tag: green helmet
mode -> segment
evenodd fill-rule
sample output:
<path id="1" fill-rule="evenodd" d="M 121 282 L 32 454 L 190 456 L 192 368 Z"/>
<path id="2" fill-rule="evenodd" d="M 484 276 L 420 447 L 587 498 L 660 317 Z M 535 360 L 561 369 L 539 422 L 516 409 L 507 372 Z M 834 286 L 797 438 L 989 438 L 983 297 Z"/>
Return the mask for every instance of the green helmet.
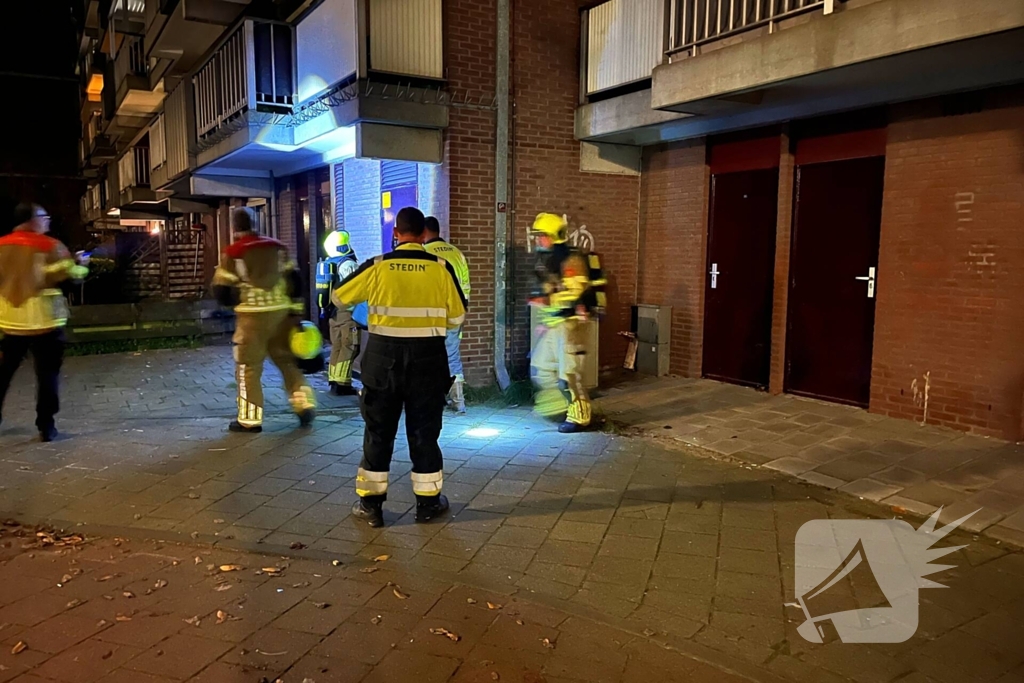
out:
<path id="1" fill-rule="evenodd" d="M 293 355 L 302 360 L 309 360 L 315 358 L 322 352 L 323 344 L 323 337 L 317 326 L 308 321 L 303 321 L 292 330 L 289 337 L 289 344 Z"/>

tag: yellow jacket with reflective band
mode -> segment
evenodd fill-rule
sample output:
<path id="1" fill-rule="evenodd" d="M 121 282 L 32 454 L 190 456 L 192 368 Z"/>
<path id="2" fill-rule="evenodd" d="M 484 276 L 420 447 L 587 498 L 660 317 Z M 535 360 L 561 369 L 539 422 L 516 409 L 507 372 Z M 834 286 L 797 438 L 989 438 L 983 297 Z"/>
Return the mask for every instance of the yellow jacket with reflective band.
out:
<path id="1" fill-rule="evenodd" d="M 459 284 L 467 300 L 471 297 L 470 271 L 467 261 L 462 251 L 439 237 L 423 244 L 426 251 L 441 257 L 452 266 L 458 279 Z"/>
<path id="2" fill-rule="evenodd" d="M 232 287 L 238 289 L 238 302 L 234 307 L 235 313 L 256 313 L 286 310 L 294 307 L 287 280 L 284 276 L 292 267 L 287 261 L 287 251 L 284 244 L 276 240 L 255 235 L 244 235 L 234 242 L 224 251 L 221 262 L 214 275 L 213 286 Z"/>
<path id="3" fill-rule="evenodd" d="M 66 326 L 68 315 L 67 302 L 57 285 L 70 278 L 75 264 L 66 247 L 54 238 L 32 232 L 18 230 L 0 239 L 0 332 L 13 335 L 34 335 L 48 332 Z"/>
<path id="4" fill-rule="evenodd" d="M 368 329 L 371 334 L 393 337 L 416 338 L 445 337 L 448 329 L 455 329 L 464 322 L 466 301 L 451 264 L 442 258 L 428 253 L 421 244 L 405 243 L 390 253 L 365 262 L 334 291 L 333 299 L 336 306 L 354 305 L 365 301 L 368 305 Z"/>

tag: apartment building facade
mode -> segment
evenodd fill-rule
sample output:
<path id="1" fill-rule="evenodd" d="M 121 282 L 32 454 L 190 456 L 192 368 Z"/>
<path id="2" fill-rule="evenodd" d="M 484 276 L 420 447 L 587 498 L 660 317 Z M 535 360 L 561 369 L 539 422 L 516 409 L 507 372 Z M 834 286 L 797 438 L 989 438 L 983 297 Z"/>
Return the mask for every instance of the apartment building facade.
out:
<path id="1" fill-rule="evenodd" d="M 567 214 L 574 238 L 600 252 L 609 277 L 609 312 L 600 325 L 600 364 L 621 364 L 634 303 L 672 306 L 671 372 L 857 405 L 869 410 L 1015 440 L 1024 432 L 1024 310 L 1015 305 L 1024 284 L 1024 66 L 1024 0 L 661 0 L 329 0 L 290 3 L 113 1 L 94 3 L 109 16 L 103 72 L 97 131 L 84 145 L 98 170 L 86 208 L 99 220 L 120 209 L 119 222 L 159 212 L 207 225 L 206 267 L 228 238 L 227 207 L 247 203 L 263 213 L 265 230 L 286 242 L 306 269 L 314 267 L 322 237 L 333 226 L 349 229 L 362 258 L 385 250 L 394 209 L 411 202 L 436 215 L 471 261 L 475 290 L 464 339 L 468 378 L 477 385 L 524 372 L 531 336 L 525 297 L 531 284 L 528 226 L 540 210 Z"/>

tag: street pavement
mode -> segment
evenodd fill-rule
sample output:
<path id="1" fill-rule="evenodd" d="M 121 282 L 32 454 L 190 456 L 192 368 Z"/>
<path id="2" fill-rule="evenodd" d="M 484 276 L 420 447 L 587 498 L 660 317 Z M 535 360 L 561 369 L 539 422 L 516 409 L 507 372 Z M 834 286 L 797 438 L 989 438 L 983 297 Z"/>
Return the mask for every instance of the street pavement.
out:
<path id="1" fill-rule="evenodd" d="M 1024 556 L 1010 538 L 956 531 L 946 543 L 967 546 L 940 561 L 954 568 L 929 577 L 949 587 L 921 590 L 920 627 L 902 644 L 807 643 L 795 630 L 805 619 L 794 594 L 795 538 L 805 521 L 904 517 L 919 526 L 919 511 L 886 497 L 882 504 L 762 465 L 793 456 L 747 437 L 729 454 L 710 431 L 730 420 L 749 419 L 743 431 L 800 434 L 781 423 L 844 429 L 824 441 L 863 439 L 919 445 L 915 453 L 931 453 L 932 427 L 902 426 L 864 413 L 796 399 L 776 399 L 707 383 L 644 383 L 609 391 L 600 403 L 619 429 L 566 436 L 524 410 L 472 406 L 468 416 L 447 419 L 442 440 L 446 458 L 445 485 L 454 513 L 432 525 L 412 524 L 408 452 L 403 438 L 398 447 L 383 530 L 373 530 L 349 517 L 363 428 L 354 400 L 323 398 L 321 416 L 312 430 L 299 430 L 280 391 L 272 388 L 267 432 L 258 436 L 228 434 L 234 390 L 228 351 L 216 349 L 68 359 L 61 426 L 66 438 L 40 445 L 31 428 L 31 377 L 23 371 L 5 409 L 0 445 L 0 514 L 27 524 L 45 522 L 86 536 L 80 550 L 26 549 L 16 536 L 3 551 L 13 556 L 0 570 L 0 638 L 0 680 L 33 681 L 295 681 L 655 681 L 898 681 L 907 683 L 1024 680 Z M 852 599 L 867 599 L 871 589 L 851 576 L 835 589 Z M 149 633 L 143 641 L 118 643 L 105 633 Z M 989 441 L 1000 454 L 1013 447 Z M 266 386 L 280 380 L 268 369 Z M 455 632 L 459 642 L 431 628 Z M 237 585 L 217 591 L 225 578 Z"/>

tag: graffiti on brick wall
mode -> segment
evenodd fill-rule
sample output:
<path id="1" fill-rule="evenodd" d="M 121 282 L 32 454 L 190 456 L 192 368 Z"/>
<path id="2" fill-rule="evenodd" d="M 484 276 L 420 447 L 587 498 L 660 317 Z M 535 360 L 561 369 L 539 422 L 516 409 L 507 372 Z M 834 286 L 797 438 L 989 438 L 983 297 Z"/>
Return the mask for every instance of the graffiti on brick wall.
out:
<path id="1" fill-rule="evenodd" d="M 957 217 L 957 222 L 961 224 L 973 222 L 973 206 L 975 202 L 975 193 L 971 192 L 959 192 L 954 195 L 954 206 Z M 964 229 L 964 225 L 958 225 L 958 230 Z"/>
<path id="2" fill-rule="evenodd" d="M 996 267 L 995 256 L 995 245 L 987 241 L 972 244 L 968 251 L 968 255 L 970 262 L 978 272 L 990 272 Z"/>
<path id="3" fill-rule="evenodd" d="M 581 225 L 569 234 L 569 242 L 575 247 L 585 252 L 591 252 L 595 251 L 595 243 L 594 236 L 587 229 L 587 225 Z"/>

